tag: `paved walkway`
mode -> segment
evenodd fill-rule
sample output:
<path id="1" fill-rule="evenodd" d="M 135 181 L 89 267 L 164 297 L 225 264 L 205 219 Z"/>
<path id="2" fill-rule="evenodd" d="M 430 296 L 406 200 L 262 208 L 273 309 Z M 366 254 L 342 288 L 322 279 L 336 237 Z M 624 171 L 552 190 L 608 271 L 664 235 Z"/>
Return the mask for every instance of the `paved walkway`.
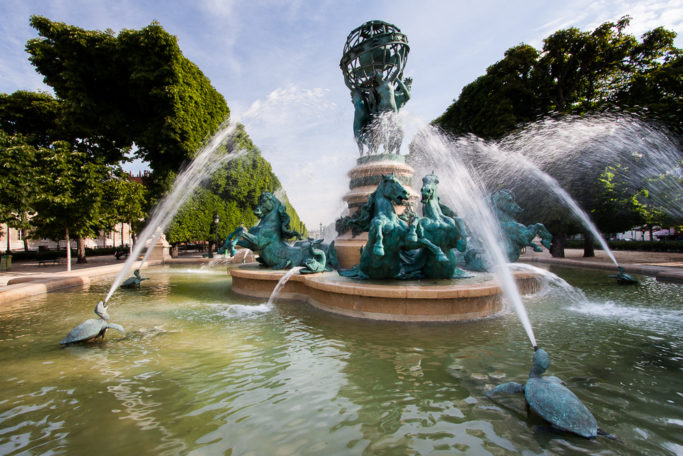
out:
<path id="1" fill-rule="evenodd" d="M 0 271 L 0 304 L 51 291 L 62 288 L 74 286 L 82 286 L 89 283 L 91 277 L 114 274 L 122 270 L 125 261 L 109 256 L 89 257 L 87 264 L 78 264 L 72 259 L 72 270 L 67 273 L 65 263 L 57 264 L 39 265 L 36 261 L 12 262 L 11 271 Z M 628 272 L 654 276 L 659 280 L 674 281 L 683 283 L 683 253 L 615 251 L 614 254 L 618 263 Z M 594 258 L 583 258 L 581 249 L 565 249 L 565 258 L 553 258 L 546 252 L 538 253 L 528 250 L 520 259 L 526 262 L 538 262 L 573 266 L 614 270 L 615 266 L 603 251 L 597 250 Z M 210 259 L 201 257 L 201 253 L 191 253 L 171 260 L 166 263 L 208 263 Z M 161 264 L 157 261 L 148 261 L 145 267 Z"/>
<path id="2" fill-rule="evenodd" d="M 683 253 L 663 252 L 619 251 L 612 251 L 619 265 L 627 272 L 655 276 L 657 280 L 683 282 Z M 553 258 L 546 252 L 534 252 L 528 249 L 526 253 L 521 256 L 520 260 L 526 262 L 535 262 L 611 270 L 616 271 L 614 264 L 605 252 L 601 250 L 595 250 L 595 257 L 583 258 L 583 249 L 565 249 L 565 258 Z"/>

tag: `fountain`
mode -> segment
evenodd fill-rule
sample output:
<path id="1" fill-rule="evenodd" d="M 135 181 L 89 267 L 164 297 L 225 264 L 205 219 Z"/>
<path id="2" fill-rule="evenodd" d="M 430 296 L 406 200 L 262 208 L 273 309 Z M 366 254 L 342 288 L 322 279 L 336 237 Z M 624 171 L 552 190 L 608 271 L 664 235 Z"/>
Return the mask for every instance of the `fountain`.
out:
<path id="1" fill-rule="evenodd" d="M 547 453 L 678 454 L 683 446 L 680 436 L 681 344 L 681 286 L 643 278 L 639 287 L 604 287 L 599 273 L 552 267 L 561 276 L 526 265 L 510 263 L 509 246 L 489 194 L 452 142 L 438 132 L 429 130 L 417 141 L 428 159 L 411 167 L 394 157 L 396 136 L 385 136 L 390 151 L 365 153 L 368 174 L 353 173 L 351 188 L 358 190 L 347 202 L 351 210 L 362 210 L 377 184 L 386 180 L 408 202 L 422 196 L 422 217 L 400 206 L 388 215 L 409 249 L 421 241 L 395 279 L 355 279 L 317 270 L 323 265 L 374 273 L 371 261 L 362 269 L 362 255 L 341 246 L 370 241 L 370 235 L 353 237 L 352 227 L 362 225 L 358 216 L 343 220 L 351 229 L 329 245 L 314 239 L 266 251 L 273 238 L 261 232 L 275 229 L 279 243 L 297 235 L 281 218 L 273 223 L 266 217 L 277 204 L 275 195 L 264 195 L 260 210 L 262 225 L 236 230 L 223 247 L 228 251 L 240 246 L 254 247 L 268 268 L 252 264 L 230 269 L 231 286 L 227 287 L 223 270 L 207 267 L 190 271 L 167 265 L 147 269 L 151 285 L 113 299 L 121 327 L 105 321 L 106 304 L 133 267 L 147 239 L 153 245 L 198 174 L 177 192 L 178 184 L 153 217 L 122 272 L 113 280 L 94 281 L 88 290 L 70 290 L 34 298 L 0 309 L 0 368 L 5 374 L 5 399 L 0 410 L 0 446 L 5 454 L 91 452 L 93 442 L 113 453 L 188 454 L 461 454 Z M 515 397 L 491 401 L 485 396 L 495 385 L 527 375 L 529 352 L 518 348 L 525 335 L 535 347 L 534 326 L 554 360 L 554 368 L 603 426 L 624 441 L 594 440 L 540 430 L 520 410 L 522 403 Z M 95 310 L 102 320 L 88 320 L 87 336 L 106 328 L 127 327 L 126 337 L 106 340 L 95 350 L 74 346 L 64 350 L 52 349 L 54 334 L 74 325 L 74 314 L 109 292 Z M 462 272 L 467 249 L 477 248 L 490 264 L 491 272 Z M 407 39 L 391 28 L 396 42 L 388 63 L 405 62 Z M 400 137 L 395 113 L 380 113 L 376 120 Z M 423 179 L 421 195 L 405 186 L 416 168 Z M 308 302 L 325 313 L 290 303 L 275 303 L 276 297 Z M 361 148 L 366 148 L 373 128 L 359 128 Z M 409 94 L 410 83 L 401 76 L 393 91 Z M 382 242 L 383 258 L 392 248 L 389 231 Z M 373 37 L 390 28 L 377 23 Z M 355 93 L 354 106 L 363 106 L 362 94 Z M 207 172 L 212 159 L 199 154 Z M 532 381 L 548 379 L 538 369 Z M 513 207 L 504 194 L 495 200 Z M 378 232 L 368 250 L 374 255 Z M 394 323 L 431 321 L 430 325 Z M 517 312 L 502 312 L 506 303 Z M 440 323 L 470 320 L 458 325 Z M 222 143 L 230 134 L 221 130 Z M 472 234 L 481 239 L 473 247 Z"/>
<path id="2" fill-rule="evenodd" d="M 492 260 L 486 266 L 496 272 L 472 275 L 458 268 L 454 250 L 465 251 L 468 237 L 460 209 L 454 211 L 439 201 L 437 191 L 439 179 L 434 173 L 424 177 L 422 190 L 423 218 L 416 215 L 409 204 L 417 199 L 417 193 L 408 186 L 414 171 L 399 152 L 403 136 L 398 110 L 410 99 L 411 80 L 403 75 L 409 50 L 407 37 L 395 26 L 382 21 L 370 21 L 349 33 L 340 64 L 346 85 L 350 89 L 355 110 L 353 130 L 361 156 L 356 167 L 349 174 L 351 192 L 345 196 L 350 215 L 337 220 L 339 236 L 329 247 L 317 241 L 323 254 L 316 270 L 307 267 L 302 272 L 322 272 L 326 258 L 342 277 L 333 272 L 302 277 L 293 276 L 282 289 L 283 296 L 305 300 L 320 309 L 356 318 L 413 322 L 470 320 L 495 315 L 503 310 L 503 294 L 512 302 L 526 328 L 533 347 L 536 343 L 519 295 L 520 290 L 529 294 L 537 289 L 538 283 L 533 274 L 509 272 L 506 259 L 498 246 L 501 234 L 493 231 L 498 224 L 490 212 L 471 225 L 486 235 L 485 248 Z M 248 232 L 242 226 L 229 236 L 220 252 L 234 248 L 235 243 L 259 252 L 259 261 L 272 269 L 257 268 L 249 265 L 231 270 L 234 291 L 254 297 L 268 297 L 283 273 L 275 270 L 303 265 L 311 241 L 288 246 L 282 240 L 295 236 L 284 218 L 272 222 L 272 226 L 281 228 L 275 237 L 266 238 L 279 230 L 266 227 L 266 220 L 274 210 L 264 211 L 261 207 L 273 197 L 265 193 L 255 213 L 264 219 Z M 476 184 L 467 176 L 470 182 L 467 194 L 471 194 Z M 428 285 L 419 280 L 442 280 Z"/>

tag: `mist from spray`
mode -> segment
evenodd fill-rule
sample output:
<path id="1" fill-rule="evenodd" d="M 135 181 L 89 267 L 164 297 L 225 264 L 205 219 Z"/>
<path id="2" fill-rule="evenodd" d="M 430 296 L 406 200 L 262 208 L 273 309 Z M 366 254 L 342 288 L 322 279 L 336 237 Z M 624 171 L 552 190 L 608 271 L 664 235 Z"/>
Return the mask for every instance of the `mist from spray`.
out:
<path id="1" fill-rule="evenodd" d="M 237 145 L 232 141 L 238 124 L 234 121 L 222 126 L 219 130 L 199 152 L 194 160 L 178 174 L 169 193 L 159 202 L 152 212 L 149 221 L 138 238 L 138 242 L 134 246 L 123 267 L 112 284 L 104 301 L 105 305 L 127 276 L 143 249 L 147 246 L 147 250 L 139 268 L 145 263 L 154 247 L 180 207 L 186 202 L 197 186 L 222 166 L 241 155 L 237 150 Z"/>

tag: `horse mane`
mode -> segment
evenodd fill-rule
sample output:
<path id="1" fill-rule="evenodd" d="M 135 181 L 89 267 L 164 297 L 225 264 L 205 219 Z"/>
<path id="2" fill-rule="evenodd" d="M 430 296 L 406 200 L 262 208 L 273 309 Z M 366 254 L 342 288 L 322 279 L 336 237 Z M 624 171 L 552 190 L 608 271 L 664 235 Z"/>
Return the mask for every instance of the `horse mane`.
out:
<path id="1" fill-rule="evenodd" d="M 355 236 L 365 231 L 369 231 L 375 208 L 376 200 L 376 195 L 384 183 L 382 180 L 376 190 L 370 194 L 367 202 L 359 209 L 357 217 L 353 217 L 348 221 L 348 225 L 351 225 L 352 233 Z"/>

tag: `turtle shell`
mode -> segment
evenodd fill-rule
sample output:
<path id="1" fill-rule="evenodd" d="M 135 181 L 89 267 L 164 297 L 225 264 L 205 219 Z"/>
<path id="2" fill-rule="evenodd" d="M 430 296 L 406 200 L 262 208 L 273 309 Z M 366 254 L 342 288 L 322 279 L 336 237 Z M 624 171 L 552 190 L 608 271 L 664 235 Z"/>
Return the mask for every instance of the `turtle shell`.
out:
<path id="1" fill-rule="evenodd" d="M 559 429 L 571 432 L 587 438 L 591 438 L 597 435 L 598 428 L 596 419 L 576 395 L 560 383 L 544 378 L 530 378 L 525 385 L 524 390 L 526 399 L 530 407 L 543 418 Z"/>
<path id="2" fill-rule="evenodd" d="M 123 288 L 135 288 L 140 285 L 140 281 L 135 277 L 131 277 L 127 279 L 121 284 L 122 289 Z"/>
<path id="3" fill-rule="evenodd" d="M 106 321 L 100 318 L 96 319 L 89 319 L 83 322 L 71 330 L 67 335 L 60 343 L 63 345 L 86 341 L 96 337 L 109 326 Z"/>

